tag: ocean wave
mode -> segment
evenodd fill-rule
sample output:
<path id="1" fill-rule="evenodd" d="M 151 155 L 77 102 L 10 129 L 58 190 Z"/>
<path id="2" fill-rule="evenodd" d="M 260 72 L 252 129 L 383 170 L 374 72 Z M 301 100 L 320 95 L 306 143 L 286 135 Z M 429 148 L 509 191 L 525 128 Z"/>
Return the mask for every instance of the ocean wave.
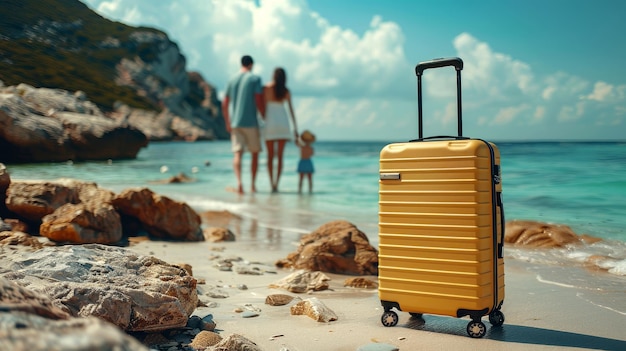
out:
<path id="1" fill-rule="evenodd" d="M 538 263 L 546 265 L 577 266 L 592 271 L 604 272 L 618 276 L 626 277 L 626 243 L 620 241 L 608 240 L 604 240 L 595 243 L 587 244 L 568 245 L 561 248 L 536 248 L 506 247 L 507 257 L 533 263 Z"/>
<path id="2" fill-rule="evenodd" d="M 188 198 L 186 201 L 191 207 L 196 208 L 202 211 L 227 211 L 239 215 L 243 215 L 249 210 L 250 206 L 244 203 L 236 203 L 205 198 L 201 199 L 197 198 Z"/>

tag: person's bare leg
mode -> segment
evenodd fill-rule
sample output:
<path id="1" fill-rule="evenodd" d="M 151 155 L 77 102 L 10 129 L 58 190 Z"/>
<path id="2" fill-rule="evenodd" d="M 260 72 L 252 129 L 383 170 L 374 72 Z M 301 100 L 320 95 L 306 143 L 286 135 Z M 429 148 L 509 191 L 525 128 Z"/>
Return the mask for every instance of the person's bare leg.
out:
<path id="1" fill-rule="evenodd" d="M 274 148 L 274 142 L 272 141 L 266 141 L 267 153 L 268 153 L 267 162 L 267 166 L 270 180 L 271 184 L 272 192 L 274 192 L 276 188 L 276 184 L 274 180 L 273 171 Z"/>
<path id="2" fill-rule="evenodd" d="M 283 155 L 286 143 L 286 140 L 279 140 L 278 143 L 277 157 L 278 161 L 277 168 L 275 184 L 275 190 L 278 191 L 278 187 L 283 167 Z"/>
<path id="3" fill-rule="evenodd" d="M 241 162 L 243 151 L 239 151 L 234 153 L 233 164 L 233 166 L 237 181 L 237 191 L 240 195 L 244 193 L 242 181 L 241 176 L 241 168 L 242 170 Z"/>
<path id="4" fill-rule="evenodd" d="M 255 183 L 257 174 L 258 166 L 258 161 L 259 153 L 257 152 L 253 152 L 255 153 L 251 153 L 251 181 L 252 183 L 251 190 L 253 193 L 256 192 L 256 188 Z"/>
<path id="5" fill-rule="evenodd" d="M 302 191 L 302 186 L 304 175 L 305 174 L 301 173 L 299 175 L 298 189 L 298 193 L 301 193 Z"/>
<path id="6" fill-rule="evenodd" d="M 309 186 L 309 193 L 312 193 L 313 184 L 312 177 L 312 173 L 308 173 L 307 175 Z"/>

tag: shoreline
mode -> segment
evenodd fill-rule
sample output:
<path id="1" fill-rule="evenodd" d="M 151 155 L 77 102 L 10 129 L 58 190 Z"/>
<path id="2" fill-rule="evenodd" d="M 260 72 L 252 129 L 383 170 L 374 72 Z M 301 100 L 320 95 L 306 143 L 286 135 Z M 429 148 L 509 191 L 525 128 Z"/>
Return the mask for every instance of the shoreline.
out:
<path id="1" fill-rule="evenodd" d="M 198 285 L 199 295 L 204 302 L 210 302 L 209 307 L 199 307 L 194 313 L 201 316 L 211 315 L 217 324 L 216 331 L 225 337 L 231 334 L 239 334 L 251 340 L 264 350 L 354 350 L 373 343 L 382 343 L 395 346 L 401 350 L 454 349 L 473 350 L 556 350 L 626 350 L 626 336 L 623 332 L 624 315 L 584 299 L 603 292 L 542 283 L 538 280 L 537 265 L 517 259 L 505 259 L 506 294 L 502 310 L 506 319 L 502 327 L 494 328 L 483 318 L 488 330 L 486 336 L 480 339 L 473 339 L 467 336 L 465 329 L 469 319 L 430 315 L 424 315 L 424 321 L 410 319 L 409 313 L 399 312 L 400 322 L 394 327 L 383 327 L 380 320 L 383 310 L 379 300 L 377 289 L 366 289 L 343 287 L 344 280 L 354 276 L 325 274 L 331 278 L 329 290 L 298 294 L 268 286 L 294 271 L 276 268 L 273 263 L 296 250 L 296 242 L 282 243 L 273 250 L 267 250 L 260 241 L 260 229 L 247 228 L 250 235 L 239 241 L 214 243 L 206 242 L 182 243 L 178 242 L 144 241 L 133 242 L 128 248 L 140 254 L 151 255 L 172 264 L 186 263 L 192 266 L 194 277 L 206 282 Z M 289 306 L 270 306 L 265 304 L 265 298 L 272 294 L 286 294 L 304 299 L 315 297 L 320 300 L 338 316 L 338 320 L 326 323 L 317 322 L 306 316 L 291 316 Z M 244 260 L 272 267 L 272 272 L 259 275 L 244 275 L 229 271 L 220 271 L 211 263 L 215 256 L 228 257 L 239 257 Z M 211 298 L 205 293 L 214 286 L 226 291 L 229 298 Z M 255 310 L 259 316 L 244 319 L 238 310 Z M 362 276 L 376 281 L 377 276 Z M 245 218 L 240 225 L 247 227 Z"/>

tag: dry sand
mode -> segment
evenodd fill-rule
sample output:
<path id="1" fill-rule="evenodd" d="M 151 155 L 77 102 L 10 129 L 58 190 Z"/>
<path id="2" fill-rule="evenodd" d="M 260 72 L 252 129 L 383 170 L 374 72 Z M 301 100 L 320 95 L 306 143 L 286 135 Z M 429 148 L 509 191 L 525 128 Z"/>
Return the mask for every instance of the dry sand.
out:
<path id="1" fill-rule="evenodd" d="M 377 290 L 348 288 L 342 285 L 348 276 L 328 274 L 331 278 L 329 290 L 305 294 L 296 294 L 267 287 L 292 271 L 273 268 L 273 263 L 295 249 L 295 243 L 283 243 L 278 250 L 268 249 L 267 238 L 257 239 L 253 232 L 252 239 L 223 243 L 182 243 L 143 241 L 133 244 L 128 248 L 142 254 L 153 255 L 171 264 L 186 263 L 192 265 L 195 278 L 206 280 L 206 284 L 198 285 L 202 301 L 211 301 L 213 306 L 199 308 L 196 312 L 200 315 L 212 314 L 219 333 L 224 336 L 236 333 L 243 335 L 265 350 L 352 350 L 373 343 L 384 343 L 397 346 L 401 350 L 585 350 L 626 350 L 626 316 L 587 302 L 579 297 L 579 291 L 567 287 L 540 283 L 527 268 L 529 264 L 511 259 L 505 262 L 506 294 L 502 310 L 507 320 L 501 328 L 494 328 L 484 319 L 488 329 L 486 337 L 474 340 L 466 335 L 465 328 L 469 320 L 433 315 L 424 315 L 425 323 L 410 319 L 409 313 L 399 312 L 400 322 L 394 327 L 383 327 L 380 320 L 383 310 L 378 299 Z M 327 323 L 319 323 L 306 316 L 291 316 L 289 306 L 269 306 L 264 303 L 267 295 L 281 293 L 305 298 L 316 297 L 337 314 L 339 320 Z M 219 270 L 214 266 L 216 254 L 222 257 L 239 257 L 251 262 L 259 262 L 276 271 L 255 276 Z M 203 295 L 213 286 L 219 286 L 230 295 L 226 298 L 211 298 Z M 245 318 L 234 310 L 240 307 L 259 310 L 257 317 Z M 242 283 L 248 288 L 240 289 Z M 374 275 L 369 279 L 378 280 Z"/>

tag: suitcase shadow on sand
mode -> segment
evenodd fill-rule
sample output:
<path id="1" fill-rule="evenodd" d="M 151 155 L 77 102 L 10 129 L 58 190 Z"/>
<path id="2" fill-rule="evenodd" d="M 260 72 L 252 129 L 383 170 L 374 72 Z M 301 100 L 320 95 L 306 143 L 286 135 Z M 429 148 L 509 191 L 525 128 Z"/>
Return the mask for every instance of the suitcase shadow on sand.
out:
<path id="1" fill-rule="evenodd" d="M 555 346 L 564 347 L 613 351 L 621 351 L 626 350 L 626 341 L 576 333 L 533 327 L 510 324 L 505 324 L 501 327 L 493 327 L 487 323 L 487 333 L 483 338 L 494 340 L 516 343 Z M 460 319 L 448 317 L 431 315 L 426 315 L 422 317 L 410 317 L 406 324 L 399 324 L 398 326 L 407 328 L 467 337 L 465 328 L 470 319 L 464 318 Z"/>

